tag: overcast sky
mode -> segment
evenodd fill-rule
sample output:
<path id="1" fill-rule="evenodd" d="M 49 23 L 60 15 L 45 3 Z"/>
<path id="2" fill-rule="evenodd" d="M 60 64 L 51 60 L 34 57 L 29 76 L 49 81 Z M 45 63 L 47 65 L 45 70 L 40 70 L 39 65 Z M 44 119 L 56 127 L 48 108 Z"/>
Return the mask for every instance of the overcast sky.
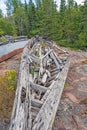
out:
<path id="1" fill-rule="evenodd" d="M 5 0 L 0 0 L 0 9 L 2 9 L 3 13 L 6 14 L 6 5 L 4 3 Z M 74 0 L 79 4 L 80 4 L 85 0 Z M 57 2 L 58 8 L 59 6 L 60 0 L 54 0 Z"/>

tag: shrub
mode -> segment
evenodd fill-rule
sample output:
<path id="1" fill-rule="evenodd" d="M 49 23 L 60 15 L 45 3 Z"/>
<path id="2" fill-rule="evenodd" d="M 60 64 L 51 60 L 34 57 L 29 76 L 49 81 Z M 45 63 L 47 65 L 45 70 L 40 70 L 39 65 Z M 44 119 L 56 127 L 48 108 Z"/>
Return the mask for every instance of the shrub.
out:
<path id="1" fill-rule="evenodd" d="M 9 71 L 4 74 L 4 75 L 0 77 L 0 85 L 1 85 L 7 88 L 7 90 L 14 90 L 15 89 L 16 79 L 16 71 L 14 70 L 9 70 Z"/>
<path id="2" fill-rule="evenodd" d="M 14 100 L 15 93 L 16 79 L 16 71 L 14 70 L 9 70 L 9 71 L 4 74 L 5 75 L 0 76 L 0 117 L 3 118 L 10 118 L 13 104 Z"/>

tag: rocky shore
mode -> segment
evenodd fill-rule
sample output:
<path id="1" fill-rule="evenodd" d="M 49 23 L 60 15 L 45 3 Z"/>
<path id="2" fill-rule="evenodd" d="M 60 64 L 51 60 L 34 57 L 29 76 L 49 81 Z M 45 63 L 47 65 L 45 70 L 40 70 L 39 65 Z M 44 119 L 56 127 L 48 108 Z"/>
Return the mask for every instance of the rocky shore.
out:
<path id="1" fill-rule="evenodd" d="M 71 63 L 70 68 L 68 74 L 67 80 L 66 81 L 64 90 L 62 96 L 59 109 L 58 109 L 55 120 L 52 130 L 87 130 L 87 52 L 77 51 L 70 51 L 71 55 Z M 19 54 L 1 63 L 0 64 L 0 75 L 2 75 L 7 71 L 11 69 L 14 69 L 18 71 L 20 63 L 20 60 L 21 54 Z M 6 117 L 3 113 L 3 119 L 1 115 L 0 116 L 0 130 L 8 130 L 10 120 L 11 110 L 10 113 L 8 117 Z M 7 108 L 7 112 L 8 114 L 8 110 Z M 12 104 L 11 105 L 12 107 Z"/>

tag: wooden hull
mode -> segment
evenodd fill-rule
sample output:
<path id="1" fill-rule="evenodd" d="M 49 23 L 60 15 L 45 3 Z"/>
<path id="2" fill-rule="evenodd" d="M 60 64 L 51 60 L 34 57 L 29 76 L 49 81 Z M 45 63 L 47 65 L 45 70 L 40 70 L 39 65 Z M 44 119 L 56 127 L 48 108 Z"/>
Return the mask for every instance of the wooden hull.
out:
<path id="1" fill-rule="evenodd" d="M 37 37 L 32 38 L 24 49 L 20 66 L 18 83 L 15 98 L 13 109 L 10 126 L 9 130 L 51 130 L 59 103 L 61 97 L 68 71 L 70 61 L 70 57 L 68 53 L 65 51 L 57 47 L 55 43 L 52 41 L 48 41 L 42 38 L 37 36 Z"/>

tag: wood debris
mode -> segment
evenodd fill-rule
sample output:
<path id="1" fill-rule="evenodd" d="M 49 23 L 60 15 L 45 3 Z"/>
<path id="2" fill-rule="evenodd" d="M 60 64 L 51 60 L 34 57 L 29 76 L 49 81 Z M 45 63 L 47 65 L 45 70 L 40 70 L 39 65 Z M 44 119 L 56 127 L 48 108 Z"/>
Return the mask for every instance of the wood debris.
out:
<path id="1" fill-rule="evenodd" d="M 65 51 L 59 48 L 57 48 L 56 44 L 53 42 L 38 36 L 35 36 L 29 40 L 29 42 L 26 47 L 25 47 L 23 52 L 20 66 L 18 83 L 15 98 L 12 115 L 11 120 L 11 122 L 9 130 L 51 130 L 52 126 L 55 116 L 59 103 L 63 89 L 64 85 L 66 79 L 69 66 L 69 54 Z M 55 49 L 59 52 L 58 57 L 55 51 Z M 59 55 L 63 54 L 62 55 L 62 56 Z"/>

